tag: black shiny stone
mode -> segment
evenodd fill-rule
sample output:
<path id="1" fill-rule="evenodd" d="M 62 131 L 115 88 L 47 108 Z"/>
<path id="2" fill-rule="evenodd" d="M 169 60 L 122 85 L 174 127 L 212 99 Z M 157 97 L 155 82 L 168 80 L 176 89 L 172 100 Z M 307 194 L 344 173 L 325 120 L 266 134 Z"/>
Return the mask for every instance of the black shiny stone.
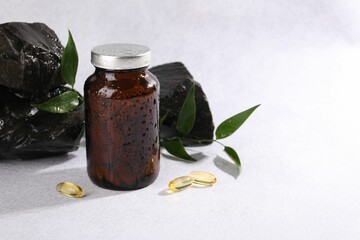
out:
<path id="1" fill-rule="evenodd" d="M 194 79 L 182 62 L 174 62 L 153 67 L 148 70 L 157 77 L 160 83 L 160 116 L 163 116 L 167 112 L 169 112 L 161 128 L 161 138 L 179 136 L 176 130 L 176 124 L 183 102 L 194 83 L 195 85 L 196 115 L 195 123 L 193 129 L 187 138 L 200 139 L 213 139 L 214 127 L 213 120 L 208 101 L 206 96 L 200 84 L 194 80 Z M 199 143 L 188 141 L 184 141 L 184 144 L 189 145 L 196 145 Z"/>
<path id="2" fill-rule="evenodd" d="M 10 88 L 17 91 L 33 95 L 38 95 L 45 94 L 54 88 L 64 83 L 60 73 L 60 63 L 63 50 L 63 47 L 54 31 L 42 23 L 33 23 L 11 22 L 9 23 L 0 24 L 0 85 Z"/>
<path id="3" fill-rule="evenodd" d="M 5 87 L 0 87 L 0 159 L 16 158 L 25 159 L 42 157 L 67 153 L 78 149 L 80 140 L 83 135 L 84 115 L 84 108 L 82 102 L 74 111 L 64 114 L 56 114 L 37 110 L 29 105 L 32 103 L 38 103 L 49 100 L 49 98 L 60 94 L 69 89 L 61 86 L 51 91 L 42 97 L 30 99 L 24 98 L 21 94 L 15 93 L 11 90 Z"/>

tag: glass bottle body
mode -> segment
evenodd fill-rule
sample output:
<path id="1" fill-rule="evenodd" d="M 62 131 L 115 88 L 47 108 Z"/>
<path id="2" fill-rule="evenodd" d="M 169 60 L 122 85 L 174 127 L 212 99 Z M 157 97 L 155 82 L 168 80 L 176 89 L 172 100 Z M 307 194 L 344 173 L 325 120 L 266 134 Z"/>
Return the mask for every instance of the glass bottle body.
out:
<path id="1" fill-rule="evenodd" d="M 84 89 L 86 130 L 87 168 L 88 174 L 93 183 L 104 188 L 119 190 L 127 190 L 143 188 L 152 183 L 157 177 L 159 170 L 160 151 L 159 140 L 159 84 L 155 76 L 150 73 L 146 67 L 132 70 L 108 70 L 97 68 L 94 73 L 86 81 Z"/>

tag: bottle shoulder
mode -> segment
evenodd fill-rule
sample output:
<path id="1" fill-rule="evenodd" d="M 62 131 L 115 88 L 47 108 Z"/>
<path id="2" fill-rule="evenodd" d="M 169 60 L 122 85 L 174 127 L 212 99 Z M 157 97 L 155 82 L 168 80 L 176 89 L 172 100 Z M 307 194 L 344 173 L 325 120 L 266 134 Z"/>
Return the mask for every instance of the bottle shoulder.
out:
<path id="1" fill-rule="evenodd" d="M 148 71 L 145 71 L 140 74 L 135 74 L 131 71 L 129 74 L 116 72 L 99 72 L 95 71 L 92 75 L 89 76 L 85 82 L 84 88 L 84 92 L 97 95 L 101 97 L 117 99 L 123 99 L 135 97 L 152 93 L 157 92 L 159 88 L 159 84 L 157 78 L 152 74 Z"/>

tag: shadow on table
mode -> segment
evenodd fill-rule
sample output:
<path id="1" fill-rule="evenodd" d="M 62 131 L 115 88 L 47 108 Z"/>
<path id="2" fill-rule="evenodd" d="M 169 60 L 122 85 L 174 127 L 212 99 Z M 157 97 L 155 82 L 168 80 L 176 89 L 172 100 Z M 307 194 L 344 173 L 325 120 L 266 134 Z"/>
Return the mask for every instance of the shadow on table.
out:
<path id="1" fill-rule="evenodd" d="M 228 174 L 236 179 L 238 178 L 241 172 L 241 168 L 240 168 L 233 163 L 219 156 L 216 156 L 215 160 L 214 158 L 214 164 L 222 171 Z"/>
<path id="2" fill-rule="evenodd" d="M 21 160 L 0 160 L 0 216 L 11 213 L 44 208 L 53 206 L 73 204 L 78 204 L 79 202 L 121 194 L 127 192 L 114 191 L 102 189 L 92 184 L 87 175 L 86 168 L 60 169 L 56 166 L 74 158 L 74 155 L 70 154 L 63 156 L 25 161 Z M 67 198 L 56 191 L 56 184 L 65 181 L 72 182 L 80 186 L 86 192 L 86 196 L 80 199 Z"/>
<path id="3" fill-rule="evenodd" d="M 195 161 L 191 161 L 179 158 L 172 155 L 161 152 L 161 155 L 164 157 L 168 160 L 178 161 L 187 163 L 192 164 L 190 163 L 195 163 L 195 162 L 203 160 L 205 157 L 206 159 L 206 155 L 203 155 L 205 154 L 199 152 L 191 154 L 189 155 L 195 159 L 197 160 Z"/>

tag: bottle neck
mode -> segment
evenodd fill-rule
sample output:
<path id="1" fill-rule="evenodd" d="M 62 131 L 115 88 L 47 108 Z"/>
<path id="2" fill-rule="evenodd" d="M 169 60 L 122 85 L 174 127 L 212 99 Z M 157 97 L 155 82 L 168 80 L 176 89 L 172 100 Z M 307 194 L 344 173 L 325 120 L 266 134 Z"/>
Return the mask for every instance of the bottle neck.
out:
<path id="1" fill-rule="evenodd" d="M 146 70 L 147 72 L 148 67 L 145 67 L 136 69 L 118 70 L 110 69 L 106 69 L 95 67 L 95 74 L 103 75 L 108 76 L 116 75 L 118 77 L 134 78 L 138 78 L 146 75 Z"/>

